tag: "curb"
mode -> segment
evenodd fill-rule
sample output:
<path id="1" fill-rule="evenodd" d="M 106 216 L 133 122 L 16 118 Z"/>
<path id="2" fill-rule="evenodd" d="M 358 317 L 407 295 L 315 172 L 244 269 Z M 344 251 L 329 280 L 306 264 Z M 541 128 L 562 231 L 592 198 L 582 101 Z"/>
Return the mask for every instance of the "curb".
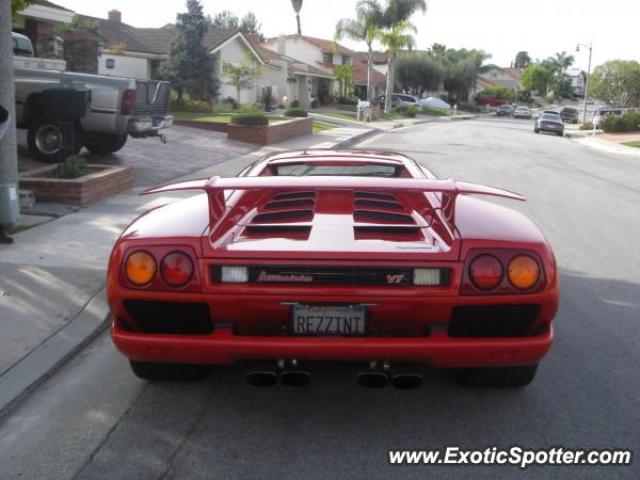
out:
<path id="1" fill-rule="evenodd" d="M 6 371 L 0 377 L 0 418 L 7 414 L 12 408 L 32 390 L 48 378 L 85 346 L 109 326 L 109 309 L 106 299 L 106 294 L 104 286 L 89 301 L 82 310 L 70 322 L 47 339 Z"/>
<path id="2" fill-rule="evenodd" d="M 370 129 L 337 143 L 331 148 L 333 148 L 338 150 L 351 148 L 354 145 L 368 138 L 384 132 L 384 130 L 378 129 Z"/>

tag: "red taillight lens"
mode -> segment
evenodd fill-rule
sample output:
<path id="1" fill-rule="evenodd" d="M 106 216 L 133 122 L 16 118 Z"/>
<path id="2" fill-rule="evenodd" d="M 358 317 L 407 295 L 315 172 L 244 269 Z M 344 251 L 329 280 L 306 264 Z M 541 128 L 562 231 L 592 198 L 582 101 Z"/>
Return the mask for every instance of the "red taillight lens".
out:
<path id="1" fill-rule="evenodd" d="M 192 259 L 187 255 L 180 252 L 174 252 L 165 256 L 162 261 L 160 267 L 160 273 L 164 282 L 173 287 L 181 287 L 188 283 L 191 278 L 192 278 L 194 269 Z"/>
<path id="2" fill-rule="evenodd" d="M 127 89 L 123 93 L 121 104 L 121 113 L 127 115 L 132 115 L 134 112 L 135 101 L 136 95 L 136 91 L 131 89 Z"/>
<path id="3" fill-rule="evenodd" d="M 469 272 L 469 276 L 474 286 L 481 290 L 491 290 L 497 287 L 502 280 L 504 273 L 504 269 L 500 260 L 492 255 L 487 254 L 483 254 L 474 259 L 470 266 Z"/>

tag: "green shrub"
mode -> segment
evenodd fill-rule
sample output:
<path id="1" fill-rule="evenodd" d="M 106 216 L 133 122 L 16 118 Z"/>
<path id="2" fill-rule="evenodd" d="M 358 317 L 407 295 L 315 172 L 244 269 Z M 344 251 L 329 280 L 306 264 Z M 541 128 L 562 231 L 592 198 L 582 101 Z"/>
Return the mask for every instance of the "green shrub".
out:
<path id="1" fill-rule="evenodd" d="M 51 172 L 51 176 L 58 178 L 71 179 L 77 178 L 91 173 L 91 169 L 88 167 L 85 159 L 76 155 L 72 155 L 67 157 L 64 162 L 57 165 L 55 169 Z"/>
<path id="2" fill-rule="evenodd" d="M 231 104 L 227 103 L 217 103 L 212 106 L 212 112 L 216 114 L 226 114 L 233 113 L 237 110 Z"/>
<path id="3" fill-rule="evenodd" d="M 291 103 L 291 107 L 294 108 L 298 108 L 300 104 L 301 103 L 297 100 L 293 100 Z"/>
<path id="4" fill-rule="evenodd" d="M 186 97 L 179 98 L 173 95 L 170 101 L 169 110 L 173 112 L 205 113 L 210 113 L 213 111 L 213 107 L 211 103 L 201 100 L 193 100 Z"/>
<path id="5" fill-rule="evenodd" d="M 451 113 L 447 110 L 443 109 L 438 109 L 430 107 L 427 106 L 422 109 L 422 113 L 423 113 L 430 116 L 449 116 L 450 114 Z"/>
<path id="6" fill-rule="evenodd" d="M 284 113 L 285 116 L 290 117 L 307 117 L 308 115 L 307 111 L 303 109 L 299 108 L 288 108 Z"/>
<path id="7" fill-rule="evenodd" d="M 231 123 L 236 125 L 257 126 L 261 126 L 268 125 L 268 118 L 261 112 L 259 113 L 240 113 L 236 114 L 231 117 Z"/>
<path id="8" fill-rule="evenodd" d="M 406 117 L 412 117 L 410 118 L 416 117 L 416 116 L 418 112 L 418 108 L 416 105 L 412 104 L 402 104 L 395 108 L 396 112 L 401 114 Z"/>
<path id="9" fill-rule="evenodd" d="M 337 104 L 344 105 L 357 105 L 358 101 L 358 97 L 352 96 L 339 96 L 336 101 L 337 101 Z"/>
<path id="10" fill-rule="evenodd" d="M 357 105 L 338 105 L 335 107 L 339 110 L 342 110 L 347 111 L 356 112 L 357 108 Z"/>
<path id="11" fill-rule="evenodd" d="M 260 107 L 253 105 L 243 105 L 238 109 L 238 113 L 247 114 L 263 114 L 264 112 Z"/>
<path id="12" fill-rule="evenodd" d="M 630 112 L 620 116 L 616 116 L 612 115 L 607 117 L 601 121 L 599 126 L 605 133 L 619 133 L 640 131 L 640 112 Z"/>

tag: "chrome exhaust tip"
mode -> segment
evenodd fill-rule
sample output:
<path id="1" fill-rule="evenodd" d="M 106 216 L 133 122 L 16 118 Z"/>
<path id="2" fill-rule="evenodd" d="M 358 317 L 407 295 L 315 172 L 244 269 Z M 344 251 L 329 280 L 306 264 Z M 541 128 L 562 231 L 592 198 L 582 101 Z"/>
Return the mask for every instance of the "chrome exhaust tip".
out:
<path id="1" fill-rule="evenodd" d="M 422 375 L 416 374 L 404 373 L 400 373 L 392 376 L 390 381 L 394 388 L 403 390 L 414 389 L 421 387 L 423 380 Z"/>
<path id="2" fill-rule="evenodd" d="M 273 386 L 278 382 L 278 377 L 274 371 L 264 370 L 253 370 L 255 371 L 250 371 L 245 375 L 245 379 L 250 385 L 254 386 L 263 387 L 268 387 Z"/>
<path id="3" fill-rule="evenodd" d="M 374 388 L 378 389 L 386 387 L 389 382 L 388 374 L 379 372 L 364 371 L 366 372 L 359 372 L 357 375 L 357 383 L 361 386 L 367 388 Z"/>
<path id="4" fill-rule="evenodd" d="M 310 372 L 301 370 L 285 370 L 280 373 L 280 381 L 283 385 L 299 387 L 308 385 L 310 381 Z"/>

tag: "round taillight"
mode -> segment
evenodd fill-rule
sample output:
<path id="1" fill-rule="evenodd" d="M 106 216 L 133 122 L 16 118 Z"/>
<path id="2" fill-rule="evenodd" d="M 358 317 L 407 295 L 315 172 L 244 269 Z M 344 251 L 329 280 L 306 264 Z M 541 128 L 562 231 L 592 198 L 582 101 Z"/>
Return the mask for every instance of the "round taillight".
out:
<path id="1" fill-rule="evenodd" d="M 181 287 L 188 283 L 192 277 L 194 269 L 192 259 L 184 253 L 178 252 L 173 252 L 165 256 L 161 262 L 160 271 L 161 276 L 164 282 L 173 287 Z"/>
<path id="2" fill-rule="evenodd" d="M 469 274 L 471 281 L 475 287 L 481 290 L 491 290 L 497 287 L 503 279 L 504 271 L 501 261 L 492 255 L 487 254 L 483 254 L 474 259 L 470 266 Z"/>
<path id="3" fill-rule="evenodd" d="M 508 269 L 508 276 L 509 280 L 514 287 L 521 290 L 526 290 L 535 286 L 539 279 L 540 275 L 540 268 L 537 262 L 531 257 L 527 255 L 518 255 L 509 262 Z"/>
<path id="4" fill-rule="evenodd" d="M 125 274 L 128 281 L 137 286 L 142 286 L 151 282 L 155 276 L 157 268 L 155 260 L 152 255 L 145 251 L 140 250 L 133 253 L 128 256 L 125 263 Z"/>

